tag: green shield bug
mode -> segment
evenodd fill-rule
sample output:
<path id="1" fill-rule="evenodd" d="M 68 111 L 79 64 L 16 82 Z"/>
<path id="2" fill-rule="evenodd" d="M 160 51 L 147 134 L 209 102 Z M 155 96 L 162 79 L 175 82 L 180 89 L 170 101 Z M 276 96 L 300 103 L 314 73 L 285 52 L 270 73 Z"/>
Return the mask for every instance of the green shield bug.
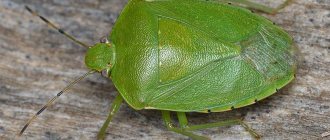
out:
<path id="1" fill-rule="evenodd" d="M 283 30 L 266 19 L 234 4 L 242 4 L 250 8 L 270 13 L 275 12 L 285 6 L 289 1 L 274 9 L 270 8 L 244 0 L 224 0 L 220 1 L 210 0 L 130 0 L 116 21 L 110 36 L 101 39 L 100 43 L 90 46 L 77 40 L 26 6 L 26 10 L 39 17 L 46 23 L 78 44 L 89 48 L 85 57 L 85 63 L 90 71 L 67 86 L 52 99 L 28 121 L 18 135 L 22 135 L 31 122 L 63 93 L 76 83 L 88 75 L 97 72 L 101 73 L 112 79 L 115 86 L 119 93 L 113 103 L 108 118 L 98 134 L 98 139 L 104 139 L 107 127 L 123 101 L 136 110 L 147 109 L 160 110 L 166 126 L 170 130 L 195 139 L 208 139 L 206 137 L 195 134 L 191 131 L 214 127 L 237 124 L 241 125 L 253 136 L 259 139 L 259 135 L 238 119 L 220 122 L 189 126 L 185 112 L 198 112 L 205 113 L 226 111 L 250 105 L 271 95 L 294 79 L 297 63 L 294 44 L 291 37 Z M 179 127 L 174 127 L 171 121 L 170 111 L 176 112 L 179 122 Z"/>

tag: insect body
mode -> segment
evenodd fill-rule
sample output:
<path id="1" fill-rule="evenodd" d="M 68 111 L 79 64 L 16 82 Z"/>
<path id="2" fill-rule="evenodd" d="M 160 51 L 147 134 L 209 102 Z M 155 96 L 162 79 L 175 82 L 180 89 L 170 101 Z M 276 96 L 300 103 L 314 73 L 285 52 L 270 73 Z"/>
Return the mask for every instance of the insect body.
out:
<path id="1" fill-rule="evenodd" d="M 199 128 L 189 126 L 184 112 L 220 112 L 249 105 L 254 103 L 271 95 L 287 84 L 293 79 L 296 68 L 296 61 L 292 38 L 288 34 L 268 20 L 243 8 L 213 1 L 191 0 L 181 0 L 177 1 L 171 0 L 130 0 L 116 22 L 111 34 L 108 38 L 112 42 L 100 42 L 88 49 L 85 59 L 86 66 L 93 71 L 101 72 L 105 70 L 112 80 L 119 93 L 114 103 L 108 119 L 99 134 L 99 138 L 103 138 L 106 127 L 124 99 L 133 109 L 153 109 L 162 110 L 166 126 L 171 130 L 196 139 L 206 138 L 189 132 L 194 130 L 207 128 L 213 126 L 221 126 L 221 124 L 206 124 Z M 177 111 L 181 128 L 175 128 L 171 125 L 169 111 Z M 228 121 L 228 124 L 242 124 L 253 136 L 259 136 L 240 121 Z"/>
<path id="2" fill-rule="evenodd" d="M 295 69 L 295 62 L 291 37 L 281 29 L 262 17 L 252 14 L 247 10 L 225 4 L 200 1 L 189 2 L 184 0 L 176 1 L 157 1 L 151 2 L 134 0 L 129 2 L 116 22 L 110 37 L 115 54 L 111 70 L 112 80 L 126 102 L 136 109 L 155 109 L 188 112 L 195 111 L 199 112 L 212 111 L 222 111 L 237 107 L 245 106 L 272 94 L 292 80 Z"/>

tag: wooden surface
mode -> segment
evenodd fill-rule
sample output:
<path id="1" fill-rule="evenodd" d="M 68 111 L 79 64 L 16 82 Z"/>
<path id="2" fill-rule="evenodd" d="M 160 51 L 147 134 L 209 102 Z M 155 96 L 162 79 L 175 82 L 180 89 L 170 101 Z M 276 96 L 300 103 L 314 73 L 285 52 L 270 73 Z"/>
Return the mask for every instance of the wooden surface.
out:
<path id="1" fill-rule="evenodd" d="M 97 133 L 106 118 L 109 107 L 117 92 L 110 80 L 105 79 L 98 74 L 90 76 L 82 81 L 47 110 L 30 126 L 21 138 L 13 137 L 23 126 L 26 120 L 38 110 L 46 101 L 52 97 L 72 80 L 88 71 L 84 65 L 84 54 L 86 49 L 75 44 L 64 37 L 24 10 L 24 5 L 28 5 L 59 25 L 66 31 L 72 34 L 82 41 L 91 44 L 98 42 L 99 38 L 109 33 L 115 21 L 126 1 L 120 0 L 85 0 L 78 3 L 59 0 L 26 1 L 18 0 L 0 0 L 0 139 L 48 139 L 52 140 L 63 139 L 95 139 Z M 228 118 L 236 118 L 243 117 L 248 124 L 266 139 L 330 139 L 330 137 L 321 138 L 321 134 L 330 131 L 330 0 L 297 0 L 275 15 L 265 15 L 292 35 L 301 53 L 301 61 L 296 80 L 281 90 L 276 94 L 254 105 L 228 112 L 205 114 L 189 113 L 189 121 L 195 124 L 218 121 Z M 168 131 L 163 125 L 159 111 L 146 110 L 136 111 L 124 103 L 108 130 L 107 139 L 186 139 L 188 138 Z M 250 135 L 240 126 L 232 126 L 205 130 L 197 132 L 215 139 L 251 139 Z M 275 5 L 278 3 L 270 3 L 265 0 L 265 4 Z"/>

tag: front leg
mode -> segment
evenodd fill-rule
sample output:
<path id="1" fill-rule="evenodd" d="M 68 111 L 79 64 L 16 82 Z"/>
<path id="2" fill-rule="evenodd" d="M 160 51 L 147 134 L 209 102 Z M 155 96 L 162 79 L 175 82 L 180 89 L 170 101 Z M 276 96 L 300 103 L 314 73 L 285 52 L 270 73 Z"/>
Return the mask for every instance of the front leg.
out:
<path id="1" fill-rule="evenodd" d="M 102 140 L 105 139 L 106 128 L 107 129 L 109 125 L 109 124 L 114 116 L 118 111 L 123 101 L 123 98 L 119 93 L 115 98 L 114 102 L 113 102 L 107 119 L 100 130 L 97 136 L 97 138 L 98 140 Z"/>

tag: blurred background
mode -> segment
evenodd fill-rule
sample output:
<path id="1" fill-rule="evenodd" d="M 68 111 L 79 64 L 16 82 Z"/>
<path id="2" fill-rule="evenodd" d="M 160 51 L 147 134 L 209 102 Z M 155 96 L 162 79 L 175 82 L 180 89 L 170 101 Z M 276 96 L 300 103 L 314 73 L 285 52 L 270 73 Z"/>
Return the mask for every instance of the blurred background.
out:
<path id="1" fill-rule="evenodd" d="M 84 55 L 87 49 L 77 45 L 46 25 L 38 18 L 33 16 L 24 9 L 24 4 L 29 6 L 81 41 L 90 45 L 98 42 L 101 37 L 110 33 L 111 29 L 127 0 L 80 0 L 75 1 L 53 0 L 0 0 L 0 139 L 47 139 L 51 140 L 64 139 L 95 139 L 97 134 L 108 114 L 109 107 L 117 93 L 111 81 L 103 77 L 99 74 L 95 74 L 83 80 L 62 97 L 52 106 L 41 114 L 37 120 L 30 125 L 23 136 L 19 138 L 15 137 L 27 120 L 41 108 L 46 102 L 70 82 L 88 71 L 84 64 Z M 214 122 L 228 118 L 244 118 L 246 123 L 266 139 L 322 139 L 321 135 L 330 131 L 330 15 L 330 0 L 296 0 L 276 14 L 272 15 L 260 13 L 286 30 L 294 39 L 300 52 L 301 61 L 299 67 L 296 80 L 272 96 L 253 105 L 227 112 L 206 114 L 194 113 L 188 113 L 189 121 L 193 124 Z M 107 139 L 186 139 L 188 138 L 168 131 L 163 124 L 160 111 L 148 110 L 136 111 L 124 103 L 107 131 Z M 216 128 L 195 132 L 208 136 L 213 139 L 252 139 L 249 134 L 240 125 Z M 254 0 L 271 7 L 275 7 L 284 1 Z"/>

